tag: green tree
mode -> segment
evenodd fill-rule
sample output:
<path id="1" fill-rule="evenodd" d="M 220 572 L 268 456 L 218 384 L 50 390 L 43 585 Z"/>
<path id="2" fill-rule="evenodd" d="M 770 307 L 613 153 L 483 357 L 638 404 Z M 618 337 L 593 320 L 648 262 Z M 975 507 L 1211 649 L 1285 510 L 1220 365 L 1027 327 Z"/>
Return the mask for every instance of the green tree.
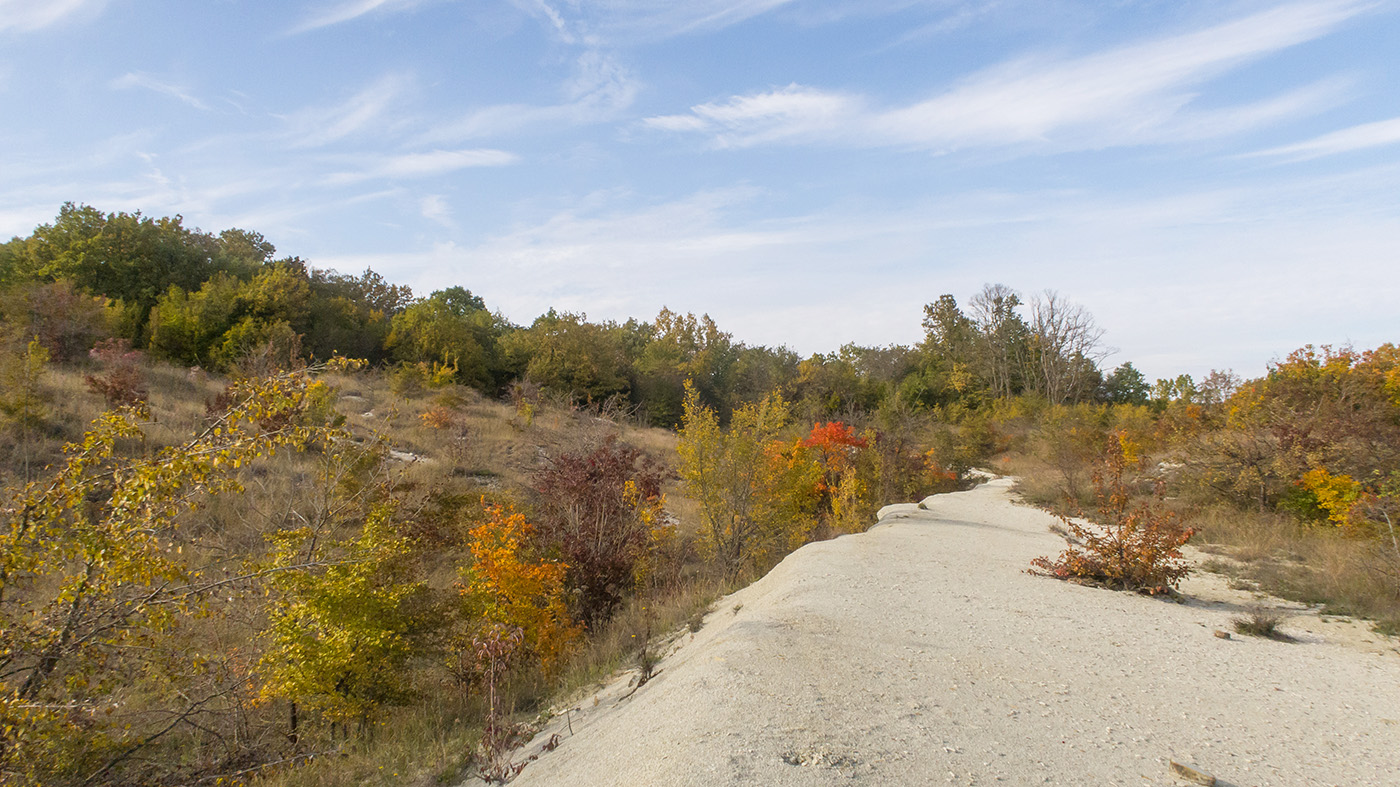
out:
<path id="1" fill-rule="evenodd" d="M 33 458 L 33 436 L 45 423 L 48 397 L 42 386 L 42 380 L 50 358 L 47 349 L 35 338 L 26 343 L 19 341 L 17 335 L 0 333 L 0 425 L 5 428 L 18 451 L 24 480 L 28 482 Z"/>
<path id="2" fill-rule="evenodd" d="M 1019 295 L 1013 289 L 1001 284 L 988 284 L 971 299 L 972 320 L 977 330 L 976 355 L 979 377 L 985 381 L 994 397 L 1009 397 L 1023 390 L 1024 382 L 1022 372 L 1028 359 L 1030 330 L 1017 312 L 1022 302 Z"/>
<path id="3" fill-rule="evenodd" d="M 185 228 L 181 216 L 153 219 L 137 213 L 102 213 L 91 207 L 66 203 L 54 223 L 39 226 L 27 240 L 16 269 L 25 279 L 42 281 L 71 280 L 80 290 L 122 302 L 131 314 L 131 330 L 139 333 L 126 337 L 138 341 L 148 312 L 172 285 L 193 292 L 218 269 L 219 241 L 209 234 Z"/>
<path id="4" fill-rule="evenodd" d="M 464 288 L 454 287 L 432 293 L 429 297 L 411 305 L 393 317 L 387 343 L 397 359 L 409 363 L 434 363 L 456 368 L 459 381 L 485 391 L 494 391 L 505 383 L 505 368 L 498 342 L 509 326 L 504 321 L 487 311 L 484 301 Z"/>
<path id="5" fill-rule="evenodd" d="M 614 396 L 624 396 L 630 391 L 629 364 L 621 326 L 614 324 L 595 324 L 588 322 L 585 315 L 562 313 L 551 310 L 537 318 L 529 328 L 514 332 L 503 339 L 504 351 L 516 368 L 523 368 L 525 379 L 545 389 L 563 394 L 582 402 L 602 401 Z"/>
<path id="6" fill-rule="evenodd" d="M 186 365 L 216 366 L 215 354 L 228 330 L 235 325 L 240 316 L 240 300 L 245 284 L 233 276 L 221 273 L 216 275 L 192 292 L 172 285 L 151 311 L 148 347 L 153 354 Z"/>
<path id="7" fill-rule="evenodd" d="M 1104 397 L 1109 403 L 1118 404 L 1146 405 L 1149 400 L 1150 387 L 1144 375 L 1134 367 L 1129 361 L 1116 368 L 1104 381 Z"/>
<path id="8" fill-rule="evenodd" d="M 704 402 L 726 415 L 732 405 L 733 372 L 742 345 L 736 345 L 729 333 L 721 331 L 708 315 L 698 318 L 693 314 L 682 315 L 663 308 L 651 326 L 651 336 L 636 362 L 638 399 L 652 424 L 660 426 L 674 426 L 682 416 L 686 381 L 690 381 Z"/>

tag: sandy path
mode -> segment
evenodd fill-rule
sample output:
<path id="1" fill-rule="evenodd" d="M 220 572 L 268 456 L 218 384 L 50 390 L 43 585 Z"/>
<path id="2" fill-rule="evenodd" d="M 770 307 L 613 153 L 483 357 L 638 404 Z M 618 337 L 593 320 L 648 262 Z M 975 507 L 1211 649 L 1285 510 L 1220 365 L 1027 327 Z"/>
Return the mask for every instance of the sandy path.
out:
<path id="1" fill-rule="evenodd" d="M 868 533 L 805 546 L 758 582 L 720 601 L 700 632 L 679 637 L 655 678 L 632 695 L 625 681 L 604 688 L 569 713 L 573 735 L 561 716 L 535 742 L 560 734 L 560 746 L 527 767 L 515 785 L 663 785 L 1182 784 L 1167 771 L 1169 758 L 1217 776 L 1221 785 L 1400 785 L 1400 653 L 1356 624 L 1324 624 L 1302 612 L 1283 626 L 1303 641 L 1291 644 L 1244 637 L 1216 638 L 1247 597 L 1207 578 L 1186 586 L 1187 594 L 1224 601 L 1183 604 L 1069 584 L 1024 574 L 1030 558 L 1063 549 L 1063 540 L 1047 532 L 1048 515 L 1011 502 L 1008 481 L 998 480 L 970 492 L 928 498 L 928 511 L 900 505 L 884 509 L 882 523 Z"/>

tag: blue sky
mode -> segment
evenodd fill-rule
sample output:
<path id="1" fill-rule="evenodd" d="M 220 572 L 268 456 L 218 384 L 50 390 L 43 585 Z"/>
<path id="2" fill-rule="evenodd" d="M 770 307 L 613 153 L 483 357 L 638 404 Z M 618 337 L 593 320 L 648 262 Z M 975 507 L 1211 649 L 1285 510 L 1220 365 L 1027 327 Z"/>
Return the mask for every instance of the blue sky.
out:
<path id="1" fill-rule="evenodd" d="M 422 294 L 457 283 L 519 323 L 553 306 L 599 319 L 650 318 L 661 308 L 708 313 L 741 340 L 810 352 L 919 340 L 922 305 L 950 292 L 964 302 L 986 282 L 1004 282 L 1028 295 L 1049 288 L 1092 311 L 1116 350 L 1107 366 L 1130 360 L 1151 377 L 1229 367 L 1249 377 L 1303 343 L 1371 345 L 1400 340 L 1400 12 L 1397 2 L 1209 0 L 437 0 L 0 0 L 0 235 L 26 235 L 68 201 L 153 215 L 182 214 L 190 227 L 253 229 L 316 266 L 356 272 L 368 266 Z"/>

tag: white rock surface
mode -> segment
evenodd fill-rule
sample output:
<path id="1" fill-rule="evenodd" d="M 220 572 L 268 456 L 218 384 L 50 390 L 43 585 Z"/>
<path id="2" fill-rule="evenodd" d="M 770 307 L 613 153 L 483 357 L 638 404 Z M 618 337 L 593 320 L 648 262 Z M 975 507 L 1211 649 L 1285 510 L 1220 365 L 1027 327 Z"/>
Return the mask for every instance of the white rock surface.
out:
<path id="1" fill-rule="evenodd" d="M 1400 657 L 1393 642 L 1369 634 L 1360 624 L 1322 621 L 1301 611 L 1283 627 L 1302 641 L 1291 644 L 1245 637 L 1217 638 L 1250 597 L 1209 576 L 1187 581 L 1188 604 L 1058 582 L 1024 573 L 1033 556 L 1058 554 L 1065 542 L 1047 531 L 1052 517 L 1012 502 L 1006 479 L 976 489 L 882 510 L 882 523 L 867 533 L 805 546 L 756 583 L 719 602 L 699 633 L 682 635 L 652 680 L 633 693 L 624 678 L 585 698 L 551 723 L 517 759 L 528 757 L 556 732 L 561 743 L 524 769 L 514 785 L 942 785 L 1178 785 L 1167 766 L 1172 759 L 1217 777 L 1221 785 L 1400 785 Z"/>

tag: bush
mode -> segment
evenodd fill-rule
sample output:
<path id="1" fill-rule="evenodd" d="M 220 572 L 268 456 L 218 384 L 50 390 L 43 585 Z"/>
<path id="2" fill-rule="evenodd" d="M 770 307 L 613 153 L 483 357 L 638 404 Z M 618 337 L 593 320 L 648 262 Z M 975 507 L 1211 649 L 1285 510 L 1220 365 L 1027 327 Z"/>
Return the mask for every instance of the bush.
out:
<path id="1" fill-rule="evenodd" d="M 90 357 L 104 366 L 107 370 L 105 375 L 87 375 L 83 378 L 89 390 L 103 396 L 108 408 L 143 405 L 147 401 L 148 392 L 143 375 L 138 366 L 142 357 L 140 351 L 132 350 L 128 339 L 109 339 L 98 343 L 89 353 Z"/>
<path id="2" fill-rule="evenodd" d="M 1097 507 L 1094 525 L 1082 525 L 1065 516 L 1060 516 L 1071 536 L 1082 543 L 1065 550 L 1055 561 L 1043 556 L 1033 560 L 1031 573 L 1058 578 L 1088 580 L 1112 588 L 1156 594 L 1170 592 L 1190 571 L 1179 550 L 1196 531 L 1183 526 L 1172 513 L 1149 503 L 1134 503 L 1125 481 L 1127 471 L 1138 464 L 1135 446 L 1124 432 L 1115 432 L 1108 442 L 1103 461 L 1092 478 Z"/>
<path id="3" fill-rule="evenodd" d="M 1232 626 L 1237 633 L 1283 641 L 1292 640 L 1289 636 L 1278 630 L 1278 626 L 1283 622 L 1282 616 L 1278 611 L 1257 605 L 1252 605 L 1246 608 L 1244 616 L 1232 619 Z"/>
<path id="4" fill-rule="evenodd" d="M 543 542 L 559 549 L 568 565 L 568 582 L 574 592 L 577 616 L 592 628 L 607 618 L 635 584 L 647 557 L 659 519 L 661 471 L 655 464 L 642 461 L 642 452 L 610 436 L 594 448 L 564 453 L 555 457 L 532 478 L 539 502 L 540 534 Z"/>

